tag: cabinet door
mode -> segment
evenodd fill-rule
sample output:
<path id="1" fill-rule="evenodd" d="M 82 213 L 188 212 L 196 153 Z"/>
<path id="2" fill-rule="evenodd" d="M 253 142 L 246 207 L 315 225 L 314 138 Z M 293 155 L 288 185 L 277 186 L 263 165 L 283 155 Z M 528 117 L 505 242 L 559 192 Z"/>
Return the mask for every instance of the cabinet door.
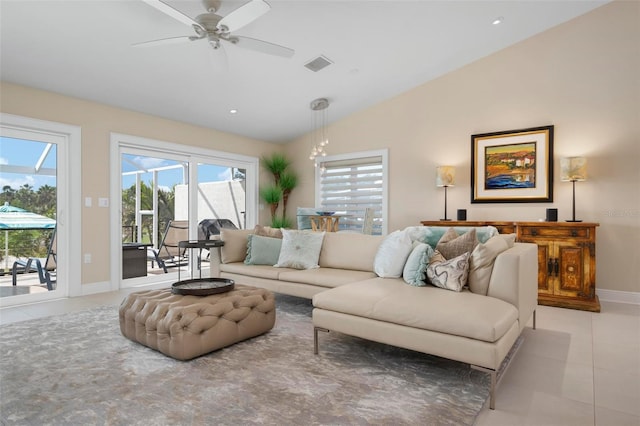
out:
<path id="1" fill-rule="evenodd" d="M 555 282 L 554 283 L 554 294 L 561 296 L 565 296 L 583 298 L 592 298 L 589 279 L 589 259 L 588 246 L 584 244 L 557 242 L 555 255 L 558 261 L 558 269 L 554 271 Z"/>
<path id="2" fill-rule="evenodd" d="M 554 267 L 554 248 L 552 243 L 544 241 L 534 241 L 530 241 L 538 245 L 538 293 L 551 295 L 554 294 L 554 281 L 553 277 Z"/>

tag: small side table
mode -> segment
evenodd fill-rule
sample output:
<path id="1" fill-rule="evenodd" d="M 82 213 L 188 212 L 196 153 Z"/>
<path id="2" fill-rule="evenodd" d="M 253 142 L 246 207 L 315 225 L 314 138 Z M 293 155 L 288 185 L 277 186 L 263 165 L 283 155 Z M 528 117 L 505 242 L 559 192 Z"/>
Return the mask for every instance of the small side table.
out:
<path id="1" fill-rule="evenodd" d="M 198 267 L 200 264 L 200 256 L 202 249 L 209 249 L 224 246 L 224 241 L 218 240 L 187 240 L 178 242 L 179 248 L 190 249 L 198 249 Z M 199 279 L 202 279 L 202 270 L 199 266 Z M 180 275 L 180 268 L 178 268 L 178 282 L 181 282 Z M 192 259 L 191 252 L 189 258 Z"/>
<path id="2" fill-rule="evenodd" d="M 339 222 L 341 215 L 310 215 L 310 221 L 313 231 L 317 231 L 336 232 L 339 230 Z"/>

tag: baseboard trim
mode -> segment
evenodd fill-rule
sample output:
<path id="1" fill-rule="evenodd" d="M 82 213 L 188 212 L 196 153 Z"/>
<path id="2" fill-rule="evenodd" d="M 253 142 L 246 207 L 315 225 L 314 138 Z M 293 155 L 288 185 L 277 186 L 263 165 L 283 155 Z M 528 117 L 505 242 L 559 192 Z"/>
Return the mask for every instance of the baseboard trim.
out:
<path id="1" fill-rule="evenodd" d="M 92 283 L 81 285 L 81 292 L 80 296 L 83 296 L 112 291 L 111 284 L 108 280 L 103 282 Z"/>
<path id="2" fill-rule="evenodd" d="M 636 305 L 640 305 L 640 292 L 632 292 L 612 290 L 597 289 L 596 292 L 601 302 L 602 301 L 611 302 L 632 304 Z"/>

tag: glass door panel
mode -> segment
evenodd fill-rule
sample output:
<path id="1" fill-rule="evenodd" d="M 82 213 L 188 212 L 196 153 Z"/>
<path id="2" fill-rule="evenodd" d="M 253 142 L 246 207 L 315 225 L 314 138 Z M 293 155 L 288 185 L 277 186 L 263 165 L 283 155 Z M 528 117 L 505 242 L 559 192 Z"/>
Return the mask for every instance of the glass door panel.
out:
<path id="1" fill-rule="evenodd" d="M 57 289 L 57 263 L 63 258 L 57 259 L 56 229 L 58 212 L 57 143 L 46 135 L 42 135 L 41 140 L 34 140 L 0 136 L 0 151 L 2 159 L 0 167 L 0 182 L 2 189 L 0 196 L 0 272 L 0 297 L 52 292 Z"/>
<path id="2" fill-rule="evenodd" d="M 172 156 L 159 155 L 132 150 L 123 152 L 121 156 L 121 176 L 122 272 L 123 286 L 139 285 L 141 281 L 146 282 L 162 281 L 173 278 L 179 268 L 186 269 L 187 259 L 178 245 L 179 241 L 189 239 L 189 193 L 183 194 L 183 188 L 188 188 L 189 170 L 188 162 Z"/>

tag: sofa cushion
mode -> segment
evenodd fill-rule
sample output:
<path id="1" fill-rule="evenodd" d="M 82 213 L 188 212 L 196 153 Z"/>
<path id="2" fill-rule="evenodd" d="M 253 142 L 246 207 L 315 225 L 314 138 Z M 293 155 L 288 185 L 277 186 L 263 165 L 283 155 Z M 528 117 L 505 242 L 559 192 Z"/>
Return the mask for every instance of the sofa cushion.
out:
<path id="1" fill-rule="evenodd" d="M 221 250 L 221 262 L 226 263 L 241 262 L 245 259 L 247 251 L 248 235 L 252 233 L 252 230 L 241 229 L 239 230 L 227 229 L 223 228 L 220 232 L 220 239 L 225 243 Z"/>
<path id="2" fill-rule="evenodd" d="M 426 273 L 429 282 L 434 285 L 441 288 L 458 292 L 462 290 L 467 283 L 469 268 L 469 261 L 470 253 L 466 252 L 450 260 L 445 259 L 439 251 L 435 251 L 434 255 L 430 258 Z"/>
<path id="3" fill-rule="evenodd" d="M 316 232 L 292 230 L 282 229 L 283 235 L 282 245 L 277 263 L 272 266 L 279 267 L 286 267 L 296 269 L 304 269 L 319 268 L 318 262 L 324 236 L 325 232 Z"/>
<path id="4" fill-rule="evenodd" d="M 494 342 L 501 338 L 518 320 L 518 311 L 513 305 L 496 298 L 475 294 L 468 291 L 457 292 L 447 291 L 433 286 L 419 287 L 406 285 L 402 279 L 390 279 L 375 278 L 340 286 L 317 294 L 313 298 L 313 307 L 406 326 L 465 337 L 490 342 Z"/>
<path id="5" fill-rule="evenodd" d="M 436 250 L 440 252 L 444 257 L 446 259 L 453 259 L 467 252 L 471 252 L 478 243 L 476 236 L 476 229 L 471 229 L 460 236 L 453 228 L 449 228 L 442 237 L 436 246 Z"/>
<path id="6" fill-rule="evenodd" d="M 282 239 L 278 238 L 259 236 L 261 235 L 250 234 L 248 236 L 247 253 L 243 263 L 247 264 L 262 265 L 273 265 L 278 262 L 280 252 L 282 243 Z"/>
<path id="7" fill-rule="evenodd" d="M 369 279 L 376 276 L 373 272 L 360 271 L 330 268 L 320 267 L 322 268 L 303 270 L 288 270 L 279 274 L 279 280 L 299 283 L 331 288 L 353 282 Z"/>
<path id="8" fill-rule="evenodd" d="M 437 244 L 447 230 L 449 229 L 444 226 L 412 226 L 405 228 L 409 233 L 412 241 L 420 241 L 428 244 L 435 249 Z M 484 242 L 494 236 L 499 234 L 498 230 L 493 226 L 471 227 L 461 227 L 457 226 L 453 228 L 459 236 L 472 229 L 476 229 L 476 236 L 479 242 Z"/>
<path id="9" fill-rule="evenodd" d="M 374 257 L 384 237 L 355 233 L 329 232 L 325 234 L 319 259 L 319 265 L 322 269 L 326 267 L 331 268 L 373 272 Z"/>
<path id="10" fill-rule="evenodd" d="M 220 264 L 220 271 L 230 273 L 250 276 L 253 277 L 277 280 L 280 274 L 286 271 L 292 270 L 293 269 L 281 268 L 275 268 L 270 265 L 247 265 L 242 262 L 236 262 L 234 263 Z"/>
<path id="11" fill-rule="evenodd" d="M 385 277 L 396 278 L 402 276 L 404 266 L 409 255 L 412 249 L 412 243 L 409 234 L 404 231 L 395 231 L 385 237 L 378 248 L 374 260 L 374 272 L 380 277 Z"/>
<path id="12" fill-rule="evenodd" d="M 402 275 L 405 282 L 411 285 L 420 286 L 426 285 L 425 281 L 427 268 L 429 264 L 429 260 L 433 256 L 434 251 L 428 244 L 415 241 L 413 244 L 413 248 L 405 264 Z"/>

